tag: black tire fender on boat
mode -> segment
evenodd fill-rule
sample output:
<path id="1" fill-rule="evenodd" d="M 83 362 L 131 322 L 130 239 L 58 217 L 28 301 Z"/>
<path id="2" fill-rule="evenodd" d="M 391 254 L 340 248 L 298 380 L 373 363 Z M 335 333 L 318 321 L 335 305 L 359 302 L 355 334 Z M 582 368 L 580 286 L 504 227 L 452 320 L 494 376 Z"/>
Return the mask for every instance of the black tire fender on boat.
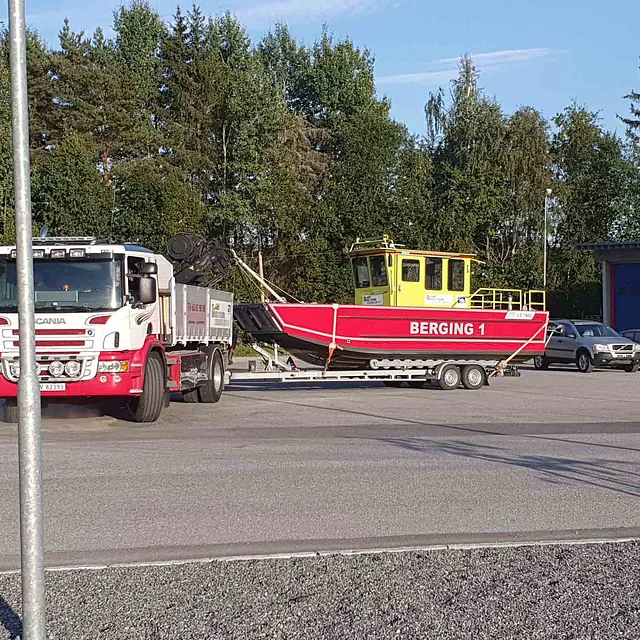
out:
<path id="1" fill-rule="evenodd" d="M 462 376 L 459 367 L 454 364 L 450 363 L 439 366 L 437 378 L 439 386 L 443 390 L 452 390 L 457 389 L 460 385 Z"/>

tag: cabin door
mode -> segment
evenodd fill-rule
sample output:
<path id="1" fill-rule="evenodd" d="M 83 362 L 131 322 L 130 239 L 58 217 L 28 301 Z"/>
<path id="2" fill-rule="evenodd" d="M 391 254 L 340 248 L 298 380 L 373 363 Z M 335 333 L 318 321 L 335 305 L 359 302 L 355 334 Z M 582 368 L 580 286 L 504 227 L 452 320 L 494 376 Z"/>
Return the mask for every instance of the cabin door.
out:
<path id="1" fill-rule="evenodd" d="M 424 258 L 417 256 L 406 257 L 402 255 L 398 256 L 397 281 L 397 306 L 412 307 L 419 307 L 424 306 L 424 298 L 425 292 L 424 279 L 425 275 L 424 270 Z"/>

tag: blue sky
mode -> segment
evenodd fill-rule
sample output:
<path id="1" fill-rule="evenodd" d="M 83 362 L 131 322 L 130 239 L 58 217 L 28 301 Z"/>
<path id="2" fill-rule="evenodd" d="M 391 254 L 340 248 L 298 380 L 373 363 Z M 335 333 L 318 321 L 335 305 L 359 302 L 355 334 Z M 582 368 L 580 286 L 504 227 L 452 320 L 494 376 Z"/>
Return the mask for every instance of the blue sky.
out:
<path id="1" fill-rule="evenodd" d="M 447 87 L 455 72 L 457 58 L 468 52 L 475 58 L 480 74 L 480 84 L 490 95 L 495 95 L 509 113 L 521 105 L 532 105 L 551 117 L 574 99 L 600 114 L 606 127 L 623 133 L 625 127 L 616 120 L 616 114 L 626 114 L 630 104 L 622 98 L 632 89 L 640 90 L 640 40 L 638 36 L 640 5 L 639 0 L 618 0 L 606 3 L 594 0 L 459 0 L 455 2 L 419 0 L 203 0 L 198 4 L 205 13 L 213 14 L 228 10 L 234 11 L 247 27 L 253 39 L 257 40 L 278 20 L 286 21 L 297 38 L 309 44 L 318 36 L 324 22 L 339 37 L 349 36 L 358 46 L 370 48 L 375 57 L 379 93 L 391 98 L 394 117 L 415 133 L 424 133 L 423 108 L 430 92 L 441 86 Z M 28 21 L 49 43 L 55 43 L 63 18 L 68 16 L 74 29 L 92 32 L 95 26 L 110 26 L 113 9 L 120 3 L 111 1 L 62 0 L 54 4 L 45 0 L 26 0 Z M 168 0 L 151 0 L 151 5 L 169 20 L 177 4 Z M 5 3 L 0 12 L 0 19 L 7 19 Z M 192 2 L 181 5 L 188 9 Z"/>

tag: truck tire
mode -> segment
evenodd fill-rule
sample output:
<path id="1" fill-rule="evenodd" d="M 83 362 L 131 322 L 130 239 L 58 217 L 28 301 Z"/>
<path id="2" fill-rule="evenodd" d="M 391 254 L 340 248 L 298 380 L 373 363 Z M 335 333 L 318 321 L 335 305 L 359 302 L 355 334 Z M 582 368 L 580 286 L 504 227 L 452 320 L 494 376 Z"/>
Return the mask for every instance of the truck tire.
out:
<path id="1" fill-rule="evenodd" d="M 486 373 L 483 367 L 479 365 L 468 365 L 463 367 L 462 372 L 462 383 L 465 388 L 471 390 L 479 390 L 485 385 Z"/>
<path id="2" fill-rule="evenodd" d="M 580 349 L 576 355 L 576 365 L 578 369 L 581 373 L 591 373 L 594 369 L 593 362 L 590 353 L 585 349 Z"/>
<path id="3" fill-rule="evenodd" d="M 403 381 L 393 380 L 386 380 L 382 382 L 384 386 L 390 388 L 399 388 L 403 385 Z"/>
<path id="4" fill-rule="evenodd" d="M 18 413 L 17 398 L 9 398 L 4 400 L 4 404 L 3 421 L 10 424 L 17 424 L 18 420 Z"/>
<path id="5" fill-rule="evenodd" d="M 408 384 L 408 386 L 414 389 L 423 389 L 426 383 L 426 380 L 409 380 L 407 384 Z"/>
<path id="6" fill-rule="evenodd" d="M 220 350 L 215 348 L 208 359 L 209 361 L 209 378 L 206 383 L 198 387 L 199 398 L 201 403 L 216 403 L 220 400 L 224 387 L 225 377 L 224 362 Z"/>
<path id="7" fill-rule="evenodd" d="M 138 398 L 132 399 L 129 403 L 129 411 L 133 421 L 139 423 L 152 423 L 157 421 L 163 408 L 166 382 L 165 368 L 161 356 L 155 352 L 151 352 L 147 360 L 144 379 L 143 394 Z"/>
<path id="8" fill-rule="evenodd" d="M 183 400 L 186 403 L 198 403 L 200 400 L 198 387 L 191 389 L 182 392 Z"/>
<path id="9" fill-rule="evenodd" d="M 459 367 L 453 364 L 447 364 L 442 367 L 438 380 L 439 387 L 443 390 L 453 390 L 459 387 L 461 380 L 461 373 Z"/>

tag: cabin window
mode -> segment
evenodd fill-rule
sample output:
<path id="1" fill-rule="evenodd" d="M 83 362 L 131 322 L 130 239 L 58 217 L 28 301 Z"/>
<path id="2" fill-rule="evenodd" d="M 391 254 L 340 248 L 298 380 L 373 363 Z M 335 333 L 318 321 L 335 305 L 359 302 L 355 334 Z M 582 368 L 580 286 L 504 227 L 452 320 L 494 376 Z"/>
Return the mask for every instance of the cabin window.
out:
<path id="1" fill-rule="evenodd" d="M 420 282 L 420 260 L 408 260 L 406 259 L 402 261 L 402 280 L 405 282 Z"/>
<path id="2" fill-rule="evenodd" d="M 373 287 L 385 287 L 388 285 L 387 274 L 384 256 L 373 256 L 370 258 L 371 278 Z"/>
<path id="3" fill-rule="evenodd" d="M 448 288 L 450 291 L 461 292 L 465 290 L 465 263 L 463 260 L 453 259 L 448 260 Z"/>
<path id="4" fill-rule="evenodd" d="M 426 290 L 442 290 L 443 282 L 443 262 L 442 258 L 438 258 L 426 257 Z"/>
<path id="5" fill-rule="evenodd" d="M 353 265 L 355 278 L 356 288 L 369 288 L 371 285 L 369 274 L 368 262 L 366 258 L 362 257 L 353 259 Z"/>

